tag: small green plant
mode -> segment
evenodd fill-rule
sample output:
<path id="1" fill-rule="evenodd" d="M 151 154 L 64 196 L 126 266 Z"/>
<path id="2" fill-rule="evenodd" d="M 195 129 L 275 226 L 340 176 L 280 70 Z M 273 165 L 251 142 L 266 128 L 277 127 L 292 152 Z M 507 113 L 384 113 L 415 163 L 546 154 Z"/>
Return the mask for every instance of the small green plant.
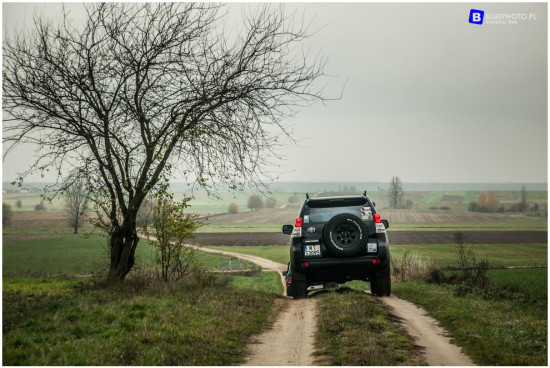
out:
<path id="1" fill-rule="evenodd" d="M 470 244 L 466 244 L 468 239 L 466 235 L 459 231 L 454 234 L 454 239 L 457 249 L 458 258 L 457 260 L 460 272 L 459 279 L 460 283 L 457 288 L 457 294 L 460 296 L 472 292 L 486 290 L 490 285 L 490 281 L 487 272 L 490 267 L 488 259 L 484 258 L 479 261 L 476 258 L 473 251 L 473 246 Z"/>
<path id="2" fill-rule="evenodd" d="M 157 199 L 157 203 L 152 220 L 153 230 L 145 227 L 145 233 L 155 250 L 155 261 L 159 275 L 164 281 L 177 281 L 183 277 L 196 267 L 195 258 L 195 252 L 194 248 L 187 246 L 186 242 L 193 237 L 193 233 L 203 224 L 198 219 L 198 215 L 187 212 L 187 208 L 191 206 L 188 203 L 191 198 L 187 197 L 178 202 L 173 202 L 172 195 L 161 189 L 156 195 Z"/>

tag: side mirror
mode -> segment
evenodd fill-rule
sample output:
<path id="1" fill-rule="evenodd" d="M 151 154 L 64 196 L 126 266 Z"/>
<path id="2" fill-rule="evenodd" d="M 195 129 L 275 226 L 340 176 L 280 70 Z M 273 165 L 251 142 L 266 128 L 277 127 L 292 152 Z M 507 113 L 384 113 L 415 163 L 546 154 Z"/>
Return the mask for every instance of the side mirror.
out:
<path id="1" fill-rule="evenodd" d="M 372 202 L 374 207 L 376 207 L 376 203 L 374 202 Z"/>
<path id="2" fill-rule="evenodd" d="M 389 224 L 388 220 L 383 219 L 382 222 L 384 225 L 386 230 L 387 229 L 389 228 Z"/>
<path id="3" fill-rule="evenodd" d="M 294 227 L 291 225 L 283 225 L 282 230 L 283 233 L 287 235 L 291 235 L 293 231 Z"/>
<path id="4" fill-rule="evenodd" d="M 285 276 L 286 277 L 288 273 L 289 272 L 285 271 L 283 273 L 282 271 L 282 276 Z"/>

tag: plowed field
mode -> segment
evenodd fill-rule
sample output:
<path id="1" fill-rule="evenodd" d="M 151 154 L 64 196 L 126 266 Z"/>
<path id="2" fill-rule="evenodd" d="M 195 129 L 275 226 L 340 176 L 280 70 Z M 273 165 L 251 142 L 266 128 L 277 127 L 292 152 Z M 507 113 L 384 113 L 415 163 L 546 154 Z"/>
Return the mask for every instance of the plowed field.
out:
<path id="1" fill-rule="evenodd" d="M 289 245 L 289 236 L 281 233 L 233 233 L 202 233 L 196 234 L 194 243 L 202 245 L 242 245 L 249 246 L 272 245 Z M 541 231 L 470 231 L 465 233 L 469 238 L 469 243 L 474 244 L 524 243 L 547 243 L 547 232 Z M 401 231 L 389 234 L 391 244 L 397 245 L 402 244 L 454 244 L 454 231 Z"/>

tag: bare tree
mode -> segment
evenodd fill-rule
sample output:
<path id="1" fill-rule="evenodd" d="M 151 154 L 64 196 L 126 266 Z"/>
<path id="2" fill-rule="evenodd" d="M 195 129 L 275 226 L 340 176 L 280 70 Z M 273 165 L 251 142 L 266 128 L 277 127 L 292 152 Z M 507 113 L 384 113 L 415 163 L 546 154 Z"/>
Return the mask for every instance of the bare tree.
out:
<path id="1" fill-rule="evenodd" d="M 37 148 L 37 160 L 19 179 L 31 172 L 51 170 L 57 174 L 61 183 L 65 174 L 74 170 L 88 182 L 95 207 L 105 214 L 97 221 L 110 235 L 110 281 L 123 280 L 132 267 L 137 244 L 136 215 L 147 194 L 161 180 L 166 180 L 177 173 L 206 190 L 215 190 L 216 183 L 225 182 L 234 190 L 266 178 L 265 168 L 282 139 L 291 140 L 284 120 L 296 113 L 297 109 L 323 99 L 314 82 L 323 75 L 324 59 L 306 54 L 301 46 L 310 33 L 303 22 L 285 14 L 283 8 L 249 6 L 237 31 L 224 27 L 227 14 L 222 6 L 209 3 L 94 3 L 86 5 L 87 19 L 82 26 L 72 24 L 67 13 L 56 23 L 36 17 L 34 31 L 7 36 L 3 46 L 3 107 L 6 118 L 3 123 L 4 141 L 9 149 L 21 143 L 34 143 Z"/>
<path id="2" fill-rule="evenodd" d="M 402 206 L 403 196 L 402 183 L 398 176 L 394 176 L 396 177 L 392 177 L 390 184 L 389 191 L 388 195 L 390 203 L 390 208 L 399 208 Z"/>
<path id="3" fill-rule="evenodd" d="M 90 196 L 84 181 L 80 179 L 75 181 L 70 185 L 69 185 L 65 191 L 65 210 L 67 214 L 67 219 L 68 223 L 74 230 L 74 234 L 78 234 L 78 228 L 82 221 L 88 208 L 88 204 Z"/>

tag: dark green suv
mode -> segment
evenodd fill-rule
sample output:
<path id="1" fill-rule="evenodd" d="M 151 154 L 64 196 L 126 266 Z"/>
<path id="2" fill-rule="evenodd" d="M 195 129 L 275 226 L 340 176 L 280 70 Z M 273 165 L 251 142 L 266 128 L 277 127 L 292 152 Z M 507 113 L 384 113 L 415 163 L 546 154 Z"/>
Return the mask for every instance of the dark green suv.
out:
<path id="1" fill-rule="evenodd" d="M 287 295 L 296 298 L 306 297 L 309 291 L 337 286 L 351 280 L 360 280 L 370 282 L 372 293 L 381 296 L 389 296 L 391 292 L 390 258 L 389 243 L 386 230 L 389 226 L 388 220 L 382 220 L 375 209 L 374 204 L 365 194 L 361 196 L 351 196 L 312 198 L 307 197 L 302 206 L 294 226 L 290 225 L 283 225 L 283 233 L 290 235 L 290 261 L 286 273 Z"/>

